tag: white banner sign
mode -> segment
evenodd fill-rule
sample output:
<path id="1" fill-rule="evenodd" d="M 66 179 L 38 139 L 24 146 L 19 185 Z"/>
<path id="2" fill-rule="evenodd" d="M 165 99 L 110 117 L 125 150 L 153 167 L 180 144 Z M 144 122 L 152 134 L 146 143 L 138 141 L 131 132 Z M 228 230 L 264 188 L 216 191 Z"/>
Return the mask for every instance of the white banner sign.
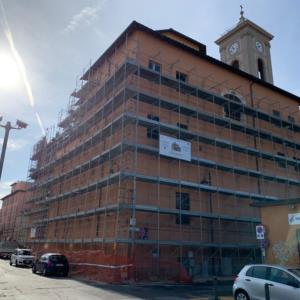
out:
<path id="1" fill-rule="evenodd" d="M 296 213 L 294 214 L 288 214 L 288 221 L 289 225 L 299 225 L 300 223 L 300 213 Z"/>
<path id="2" fill-rule="evenodd" d="M 35 238 L 36 236 L 36 228 L 34 227 L 32 227 L 30 233 L 30 238 Z"/>
<path id="3" fill-rule="evenodd" d="M 160 155 L 163 155 L 183 160 L 190 161 L 191 161 L 191 143 L 183 140 L 173 138 L 168 136 L 162 135 L 160 135 L 160 140 L 159 151 Z"/>

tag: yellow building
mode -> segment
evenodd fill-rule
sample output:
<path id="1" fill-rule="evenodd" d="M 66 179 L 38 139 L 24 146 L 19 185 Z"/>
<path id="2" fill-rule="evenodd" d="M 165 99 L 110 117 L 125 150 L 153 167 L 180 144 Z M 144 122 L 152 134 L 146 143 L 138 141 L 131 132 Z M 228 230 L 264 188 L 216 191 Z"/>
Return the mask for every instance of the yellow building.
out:
<path id="1" fill-rule="evenodd" d="M 264 226 L 266 231 L 265 233 L 266 245 L 266 263 L 295 266 L 299 266 L 300 262 L 300 198 L 295 199 L 288 199 L 276 201 L 275 203 L 255 203 L 255 207 L 260 207 L 261 215 L 261 222 Z"/>

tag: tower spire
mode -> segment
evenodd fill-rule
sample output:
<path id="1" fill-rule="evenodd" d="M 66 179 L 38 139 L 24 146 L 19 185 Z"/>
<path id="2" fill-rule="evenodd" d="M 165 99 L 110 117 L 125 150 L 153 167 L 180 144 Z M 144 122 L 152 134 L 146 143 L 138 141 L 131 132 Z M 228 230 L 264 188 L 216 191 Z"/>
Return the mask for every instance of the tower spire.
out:
<path id="1" fill-rule="evenodd" d="M 244 7 L 240 4 L 240 16 L 239 20 L 232 29 L 228 31 L 217 40 L 216 41 L 220 51 L 221 57 L 221 61 L 226 63 L 234 67 L 237 67 L 241 70 L 272 84 L 273 84 L 273 79 L 270 49 L 270 42 L 273 38 L 273 36 L 262 28 L 248 19 L 244 15 Z"/>
<path id="2" fill-rule="evenodd" d="M 240 13 L 240 22 L 243 22 L 245 19 L 244 14 L 243 7 L 244 6 L 240 5 L 240 10 L 241 8 Z"/>

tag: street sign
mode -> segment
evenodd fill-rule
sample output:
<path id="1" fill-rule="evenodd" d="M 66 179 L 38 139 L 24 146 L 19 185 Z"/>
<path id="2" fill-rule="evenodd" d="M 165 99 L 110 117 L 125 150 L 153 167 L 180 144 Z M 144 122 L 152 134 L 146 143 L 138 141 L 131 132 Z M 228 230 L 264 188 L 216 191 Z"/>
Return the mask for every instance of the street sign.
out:
<path id="1" fill-rule="evenodd" d="M 266 248 L 264 249 L 268 248 L 268 240 L 264 239 L 262 240 L 260 240 L 261 249 L 262 248 Z"/>
<path id="2" fill-rule="evenodd" d="M 256 238 L 259 240 L 264 240 L 265 238 L 265 229 L 263 225 L 260 225 L 256 226 Z"/>
<path id="3" fill-rule="evenodd" d="M 295 213 L 293 214 L 288 214 L 288 221 L 289 225 L 299 225 L 300 223 L 300 213 Z"/>

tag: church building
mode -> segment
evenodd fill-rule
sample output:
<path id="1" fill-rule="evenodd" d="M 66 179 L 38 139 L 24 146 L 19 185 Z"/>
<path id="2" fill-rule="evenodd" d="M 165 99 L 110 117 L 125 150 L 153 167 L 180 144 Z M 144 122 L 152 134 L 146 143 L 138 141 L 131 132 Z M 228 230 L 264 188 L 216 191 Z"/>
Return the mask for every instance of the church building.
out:
<path id="1" fill-rule="evenodd" d="M 213 276 L 226 277 L 235 275 L 247 263 L 261 262 L 260 244 L 256 239 L 255 227 L 261 222 L 259 208 L 250 203 L 270 203 L 299 196 L 300 190 L 299 170 L 300 162 L 300 143 L 299 108 L 300 98 L 274 85 L 270 52 L 272 35 L 246 18 L 242 13 L 235 27 L 216 40 L 220 50 L 221 60 L 208 56 L 205 45 L 173 29 L 154 30 L 134 21 L 125 30 L 81 77 L 82 85 L 74 90 L 67 115 L 58 125 L 61 129 L 50 139 L 43 138 L 35 145 L 31 159 L 33 163 L 30 173 L 32 181 L 31 196 L 28 202 L 28 245 L 37 253 L 56 251 L 64 253 L 71 263 L 71 272 L 103 281 L 118 282 L 129 280 L 142 280 L 157 281 L 168 280 L 194 282 Z"/>

